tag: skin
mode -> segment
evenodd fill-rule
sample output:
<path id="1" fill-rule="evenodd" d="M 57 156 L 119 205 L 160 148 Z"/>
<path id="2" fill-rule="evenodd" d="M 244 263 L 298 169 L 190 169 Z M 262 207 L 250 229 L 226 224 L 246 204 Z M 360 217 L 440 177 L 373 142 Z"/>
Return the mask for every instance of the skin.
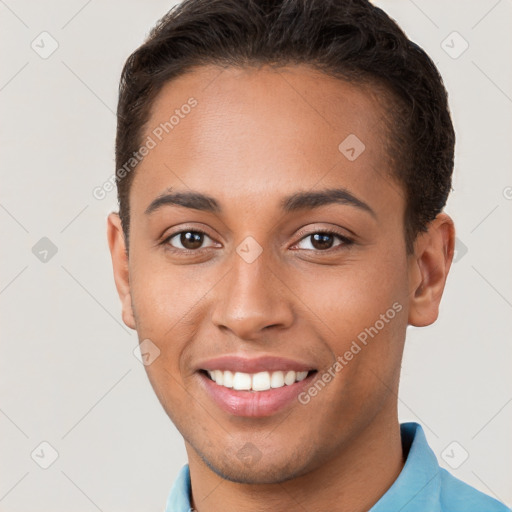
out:
<path id="1" fill-rule="evenodd" d="M 130 192 L 131 220 L 129 258 L 117 213 L 108 217 L 108 238 L 124 323 L 157 345 L 162 353 L 146 370 L 160 402 L 185 439 L 191 474 L 193 507 L 200 512 L 247 510 L 365 511 L 378 501 L 398 476 L 404 464 L 397 412 L 399 373 L 407 325 L 424 326 L 434 323 L 453 255 L 454 227 L 451 218 L 442 212 L 414 242 L 414 253 L 407 255 L 404 237 L 405 192 L 390 176 L 382 108 L 376 91 L 332 78 L 304 66 L 281 68 L 220 68 L 200 67 L 165 85 L 155 101 L 145 137 L 192 96 L 199 104 L 139 163 Z M 226 354 L 283 356 L 312 364 L 320 377 L 366 328 L 373 325 L 396 302 L 403 308 L 306 406 L 296 402 L 276 414 L 262 418 L 235 417 L 221 410 L 202 390 L 195 368 L 200 360 Z M 353 205 L 335 203 L 284 214 L 279 201 L 293 193 L 342 187 L 372 208 L 374 215 Z M 170 189 L 174 192 L 196 191 L 214 197 L 223 211 L 214 213 L 172 205 L 163 206 L 149 215 L 144 213 L 150 202 Z M 177 232 L 198 229 L 207 232 L 201 248 L 184 253 Z M 367 147 L 355 161 L 349 161 L 337 147 L 350 134 L 355 134 Z M 248 264 L 235 250 L 250 235 L 264 250 L 254 262 Z M 319 248 L 310 235 L 332 229 L 354 241 L 349 246 L 335 235 Z M 245 464 L 236 454 L 248 442 L 262 455 Z"/>

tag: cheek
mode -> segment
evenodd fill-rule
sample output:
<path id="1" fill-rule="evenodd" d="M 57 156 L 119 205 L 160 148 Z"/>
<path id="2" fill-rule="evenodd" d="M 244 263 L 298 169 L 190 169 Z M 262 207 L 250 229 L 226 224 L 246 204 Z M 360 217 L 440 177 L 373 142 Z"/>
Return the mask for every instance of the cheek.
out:
<path id="1" fill-rule="evenodd" d="M 187 358 L 188 342 L 194 338 L 199 325 L 197 316 L 202 304 L 201 298 L 208 292 L 208 287 L 198 279 L 190 275 L 183 279 L 183 269 L 174 269 L 167 265 L 156 264 L 148 259 L 147 263 L 134 265 L 135 271 L 131 277 L 131 294 L 138 336 L 140 340 L 148 339 L 158 347 L 159 355 L 155 362 L 145 368 L 152 384 L 161 400 L 166 398 L 158 390 L 165 390 L 164 395 L 176 394 L 174 400 L 179 400 L 179 393 L 173 393 L 174 388 L 179 390 L 187 376 L 182 367 Z"/>
<path id="2" fill-rule="evenodd" d="M 407 282 L 405 272 L 405 264 L 398 264 L 380 258 L 379 261 L 354 261 L 338 267 L 313 267 L 307 272 L 300 273 L 300 277 L 289 275 L 290 286 L 300 300 L 304 314 L 311 319 L 328 338 L 335 340 L 334 345 L 340 344 L 342 349 L 344 342 L 355 337 L 366 328 L 373 326 L 397 301 L 404 308 L 407 289 Z M 388 316 L 394 316 L 395 310 L 400 308 L 396 307 Z"/>
<path id="3" fill-rule="evenodd" d="M 193 269 L 193 266 L 174 266 L 163 258 L 140 257 L 134 259 L 133 266 L 134 270 L 130 277 L 130 284 L 138 331 L 144 333 L 149 337 L 153 335 L 159 337 L 171 333 L 178 324 L 187 322 L 188 317 L 193 316 L 196 306 L 200 305 L 202 299 L 208 292 L 211 286 L 204 278 L 203 273 Z"/>
<path id="4" fill-rule="evenodd" d="M 399 371 L 407 322 L 406 308 L 407 288 L 405 259 L 403 265 L 398 252 L 387 257 L 381 256 L 372 261 L 356 261 L 326 272 L 326 268 L 319 267 L 317 271 L 305 273 L 294 288 L 304 304 L 304 314 L 314 326 L 317 334 L 321 335 L 334 359 L 341 363 L 333 370 L 336 376 L 332 390 L 334 401 L 340 400 L 348 404 L 358 403 L 370 407 L 386 397 L 389 389 L 395 389 L 395 382 Z"/>
<path id="5" fill-rule="evenodd" d="M 194 339 L 198 326 L 197 314 L 202 304 L 201 299 L 207 291 L 207 287 L 190 276 L 187 280 L 182 278 L 183 269 L 174 269 L 169 265 L 156 264 L 147 258 L 144 264 L 137 263 L 130 283 L 138 336 L 140 340 L 148 339 L 158 347 L 159 355 L 151 364 L 144 367 L 157 397 L 174 422 L 180 419 L 173 416 L 187 409 L 187 399 L 191 398 L 183 391 L 187 386 L 187 380 L 190 376 L 183 367 L 184 362 L 188 360 L 189 340 Z"/>
<path id="6" fill-rule="evenodd" d="M 407 322 L 404 294 L 403 271 L 381 261 L 380 268 L 377 263 L 364 265 L 360 263 L 344 268 L 339 268 L 328 278 L 310 274 L 301 283 L 298 294 L 309 309 L 304 311 L 309 323 L 315 325 L 314 332 L 322 337 L 333 357 L 331 365 L 320 373 L 328 382 L 325 393 L 321 392 L 323 398 L 316 401 L 314 407 L 326 409 L 325 414 L 333 415 L 333 424 L 357 422 L 369 417 L 382 407 L 396 391 Z"/>

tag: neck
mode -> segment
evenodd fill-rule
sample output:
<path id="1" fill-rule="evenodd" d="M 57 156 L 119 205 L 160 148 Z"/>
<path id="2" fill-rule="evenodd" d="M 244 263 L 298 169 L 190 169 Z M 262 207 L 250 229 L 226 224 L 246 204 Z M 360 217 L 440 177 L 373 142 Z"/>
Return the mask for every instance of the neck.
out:
<path id="1" fill-rule="evenodd" d="M 259 512 L 265 510 L 283 511 L 301 509 L 316 512 L 328 510 L 332 512 L 363 512 L 369 510 L 391 486 L 398 476 L 404 465 L 399 424 L 395 410 L 387 419 L 373 422 L 355 436 L 351 442 L 319 467 L 299 477 L 281 483 L 252 485 L 235 483 L 221 478 L 210 469 L 198 456 L 187 442 L 186 445 L 189 461 L 192 489 L 192 507 L 198 512 L 212 512 L 222 510 L 226 512 L 242 510 L 249 512 Z"/>

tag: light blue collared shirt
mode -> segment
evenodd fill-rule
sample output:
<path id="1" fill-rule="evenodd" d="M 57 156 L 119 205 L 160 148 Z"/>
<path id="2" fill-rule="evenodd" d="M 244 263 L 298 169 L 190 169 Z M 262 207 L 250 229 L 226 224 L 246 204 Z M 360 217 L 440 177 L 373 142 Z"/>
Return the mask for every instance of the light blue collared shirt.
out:
<path id="1" fill-rule="evenodd" d="M 439 466 L 437 459 L 428 444 L 422 427 L 415 422 L 401 424 L 402 445 L 408 452 L 405 464 L 399 476 L 388 490 L 368 512 L 512 512 L 509 508 L 491 497 L 484 494 L 453 476 L 447 471 Z M 187 463 L 180 471 L 173 485 L 167 500 L 165 512 L 187 512 L 191 510 L 190 497 L 191 489 L 189 467 Z"/>

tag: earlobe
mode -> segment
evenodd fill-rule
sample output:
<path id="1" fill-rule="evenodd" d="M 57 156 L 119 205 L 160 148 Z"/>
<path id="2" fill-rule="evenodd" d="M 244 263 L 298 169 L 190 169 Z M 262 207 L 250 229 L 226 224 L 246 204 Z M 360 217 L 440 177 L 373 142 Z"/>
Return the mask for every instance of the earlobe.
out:
<path id="1" fill-rule="evenodd" d="M 115 212 L 108 215 L 107 224 L 107 237 L 112 261 L 114 278 L 116 287 L 122 306 L 122 317 L 125 324 L 132 329 L 136 329 L 131 298 L 130 289 L 129 273 L 128 258 L 126 250 L 125 239 L 119 215 Z"/>
<path id="2" fill-rule="evenodd" d="M 414 254 L 409 257 L 409 279 L 410 285 L 409 294 L 409 324 L 418 327 L 426 326 L 434 323 L 438 316 L 439 306 L 454 253 L 455 230 L 453 221 L 447 214 L 441 213 L 429 224 L 427 231 L 418 235 L 414 245 Z"/>

